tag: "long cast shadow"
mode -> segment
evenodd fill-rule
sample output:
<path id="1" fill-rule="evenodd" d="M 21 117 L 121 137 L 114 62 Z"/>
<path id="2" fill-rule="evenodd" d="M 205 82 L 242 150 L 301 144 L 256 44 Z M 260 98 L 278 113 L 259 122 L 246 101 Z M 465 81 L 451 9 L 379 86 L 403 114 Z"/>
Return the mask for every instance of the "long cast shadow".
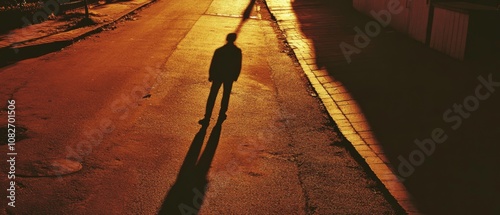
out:
<path id="1" fill-rule="evenodd" d="M 477 77 L 482 76 L 487 80 L 490 73 L 496 82 L 500 81 L 499 63 L 494 60 L 498 55 L 478 61 L 461 62 L 439 53 L 388 28 L 382 29 L 380 34 L 372 38 L 368 46 L 361 49 L 360 54 L 352 54 L 352 63 L 347 63 L 339 47 L 342 41 L 354 46 L 355 26 L 365 31 L 365 25 L 371 20 L 352 9 L 352 0 L 295 0 L 292 4 L 302 32 L 313 42 L 316 65 L 325 69 L 335 80 L 340 81 L 360 107 L 372 130 L 395 168 L 402 163 L 399 158 L 410 160 L 409 155 L 419 149 L 414 141 L 432 138 L 434 129 L 442 128 L 447 136 L 446 142 L 436 145 L 434 153 L 423 158 L 422 164 L 415 166 L 412 174 L 406 178 L 405 185 L 415 198 L 417 205 L 425 214 L 473 214 L 477 213 L 494 214 L 500 213 L 500 207 L 492 201 L 498 197 L 500 175 L 496 170 L 500 160 L 497 153 L 500 149 L 498 142 L 500 138 L 499 114 L 500 102 L 496 91 L 491 93 L 488 99 L 480 101 L 477 108 L 464 114 L 457 129 L 450 128 L 457 123 L 461 114 L 454 112 L 454 104 L 462 105 L 474 95 L 476 87 L 481 84 Z M 452 110 L 456 121 L 450 122 L 443 119 L 443 114 L 448 110 Z M 481 93 L 489 93 L 483 86 Z"/>
<path id="2" fill-rule="evenodd" d="M 239 24 L 235 31 L 235 33 L 239 33 L 241 29 L 245 22 L 249 19 L 253 8 L 256 2 L 256 0 L 250 0 L 249 4 L 247 6 L 243 12 L 242 17 L 243 15 L 242 19 Z"/>
<path id="3" fill-rule="evenodd" d="M 204 201 L 206 187 L 208 183 L 207 176 L 219 142 L 221 131 L 221 123 L 217 123 L 214 127 L 209 137 L 205 148 L 200 156 L 201 149 L 205 138 L 207 128 L 204 125 L 195 136 L 178 174 L 176 181 L 166 196 L 158 214 L 162 215 L 185 214 L 198 214 Z"/>

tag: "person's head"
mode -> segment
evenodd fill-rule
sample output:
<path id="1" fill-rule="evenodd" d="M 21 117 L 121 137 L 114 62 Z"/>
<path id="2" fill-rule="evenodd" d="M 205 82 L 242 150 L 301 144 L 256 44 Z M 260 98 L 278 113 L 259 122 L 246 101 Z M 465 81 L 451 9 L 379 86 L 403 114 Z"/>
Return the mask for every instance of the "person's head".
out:
<path id="1" fill-rule="evenodd" d="M 229 33 L 226 38 L 226 41 L 229 43 L 234 43 L 235 39 L 236 41 L 237 35 L 236 33 Z"/>

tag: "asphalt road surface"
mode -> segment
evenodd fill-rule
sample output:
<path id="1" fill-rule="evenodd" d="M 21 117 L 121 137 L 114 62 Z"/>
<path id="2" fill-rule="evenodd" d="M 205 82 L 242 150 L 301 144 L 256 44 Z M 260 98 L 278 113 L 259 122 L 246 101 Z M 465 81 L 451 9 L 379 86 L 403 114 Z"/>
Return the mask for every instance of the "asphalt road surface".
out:
<path id="1" fill-rule="evenodd" d="M 191 1 L 171 0 L 160 0 L 136 14 L 136 20 L 118 23 L 117 28 L 87 38 L 60 51 L 20 62 L 0 69 L 0 100 L 2 104 L 2 121 L 6 121 L 7 99 L 16 100 L 16 125 L 27 129 L 24 139 L 17 142 L 16 208 L 7 206 L 7 198 L 0 199 L 3 214 L 274 214 L 393 214 L 399 211 L 384 195 L 379 185 L 351 155 L 319 101 L 312 93 L 300 69 L 285 52 L 271 21 L 258 17 L 269 17 L 259 1 L 252 9 L 251 18 L 242 23 L 241 16 L 250 1 L 195 0 Z M 241 77 L 234 85 L 230 100 L 227 121 L 217 126 L 214 118 L 206 130 L 196 123 L 203 116 L 210 85 L 208 81 L 208 68 L 214 50 L 224 44 L 226 35 L 236 30 L 240 26 L 236 44 L 243 51 L 243 67 Z M 51 163 L 55 159 L 81 162 L 83 169 L 74 173 L 62 176 L 38 177 L 44 174 L 51 175 L 51 169 L 44 169 L 42 163 Z M 7 195 L 8 182 L 6 172 L 2 171 L 0 179 L 3 197 Z M 220 94 L 212 117 L 216 118 L 220 99 Z M 6 159 L 7 147 L 1 147 L 0 154 Z M 2 169 L 8 169 L 8 163 L 1 162 Z"/>

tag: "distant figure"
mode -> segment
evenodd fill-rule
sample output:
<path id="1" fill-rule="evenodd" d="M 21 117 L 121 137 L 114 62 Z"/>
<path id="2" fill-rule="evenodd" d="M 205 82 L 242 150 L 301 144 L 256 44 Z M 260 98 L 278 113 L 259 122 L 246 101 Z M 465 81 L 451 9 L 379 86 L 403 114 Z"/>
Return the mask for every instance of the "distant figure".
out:
<path id="1" fill-rule="evenodd" d="M 209 71 L 209 80 L 212 84 L 206 106 L 206 110 L 204 118 L 198 123 L 206 127 L 209 123 L 216 98 L 221 85 L 224 85 L 223 90 L 223 97 L 221 103 L 221 108 L 219 114 L 218 122 L 223 122 L 226 118 L 226 112 L 228 108 L 230 94 L 232 89 L 233 82 L 237 81 L 240 74 L 242 63 L 242 54 L 241 49 L 237 47 L 234 43 L 238 34 L 235 33 L 231 33 L 226 36 L 227 43 L 223 46 L 217 49 L 214 54 L 211 63 Z"/>

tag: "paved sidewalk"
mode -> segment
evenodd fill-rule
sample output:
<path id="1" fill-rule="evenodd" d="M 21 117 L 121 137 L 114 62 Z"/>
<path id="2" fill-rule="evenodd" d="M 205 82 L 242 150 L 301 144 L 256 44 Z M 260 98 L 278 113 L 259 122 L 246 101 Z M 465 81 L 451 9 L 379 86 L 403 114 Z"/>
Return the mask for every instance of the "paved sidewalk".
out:
<path id="1" fill-rule="evenodd" d="M 12 30 L 4 34 L 0 35 L 0 54 L 4 56 L 0 62 L 0 66 L 24 59 L 39 56 L 54 51 L 58 50 L 89 35 L 99 32 L 105 28 L 112 29 L 112 25 L 118 20 L 129 17 L 135 11 L 155 1 L 153 0 L 135 0 L 133 1 L 121 1 L 109 4 L 95 5 L 90 5 L 90 16 L 98 24 L 82 27 L 77 27 L 77 23 L 84 14 L 84 8 L 79 8 L 63 12 L 56 17 L 56 19 L 50 20 L 37 24 L 30 25 L 22 28 Z"/>
<path id="2" fill-rule="evenodd" d="M 267 0 L 268 5 L 294 51 L 304 71 L 318 95 L 343 134 L 402 207 L 410 214 L 426 213 L 431 214 L 453 213 L 457 214 L 479 212 L 491 213 L 499 208 L 489 202 L 496 197 L 491 188 L 498 188 L 493 170 L 498 160 L 492 150 L 498 150 L 497 142 L 500 129 L 497 123 L 500 117 L 492 114 L 500 105 L 497 99 L 467 100 L 481 82 L 481 78 L 499 80 L 499 65 L 493 58 L 462 62 L 450 58 L 387 28 L 369 40 L 368 45 L 350 56 L 351 63 L 345 57 L 339 47 L 343 42 L 355 46 L 356 27 L 362 30 L 371 20 L 352 9 L 352 1 L 342 0 L 333 2 L 317 0 L 313 1 Z M 467 110 L 475 115 L 473 119 L 459 118 L 458 113 L 450 111 L 458 103 L 467 107 L 468 102 L 483 102 Z M 427 144 L 428 153 L 424 155 L 415 142 L 431 141 L 431 136 L 436 142 L 441 136 L 442 144 Z M 489 97 L 497 97 L 492 89 Z M 448 117 L 442 117 L 449 110 Z"/>

